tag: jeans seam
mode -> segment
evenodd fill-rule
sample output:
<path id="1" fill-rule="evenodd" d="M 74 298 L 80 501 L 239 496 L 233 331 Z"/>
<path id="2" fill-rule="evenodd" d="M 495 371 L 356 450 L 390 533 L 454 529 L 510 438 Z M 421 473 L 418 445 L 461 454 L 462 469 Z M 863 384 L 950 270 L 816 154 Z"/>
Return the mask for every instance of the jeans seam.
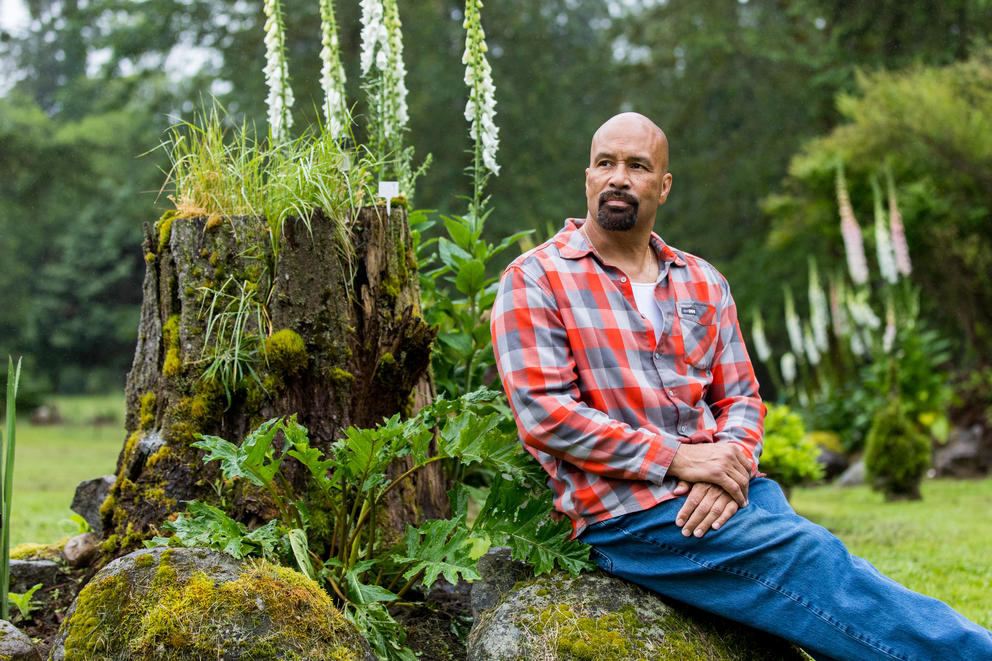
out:
<path id="1" fill-rule="evenodd" d="M 797 595 L 760 576 L 741 570 L 704 561 L 687 552 L 663 542 L 657 541 L 631 531 L 621 526 L 617 526 L 618 530 L 624 534 L 642 541 L 667 550 L 707 570 L 733 574 L 748 579 L 780 594 L 793 601 L 814 615 L 850 638 L 894 659 L 901 661 L 910 661 L 908 657 L 901 656 L 880 642 L 864 634 L 852 632 L 838 620 L 827 613 L 816 608 Z"/>

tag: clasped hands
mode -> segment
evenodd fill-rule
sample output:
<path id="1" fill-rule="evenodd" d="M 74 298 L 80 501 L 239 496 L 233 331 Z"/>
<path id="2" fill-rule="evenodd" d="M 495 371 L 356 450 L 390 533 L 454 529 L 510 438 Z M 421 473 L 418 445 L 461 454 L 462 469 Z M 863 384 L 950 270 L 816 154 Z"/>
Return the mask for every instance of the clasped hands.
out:
<path id="1" fill-rule="evenodd" d="M 700 538 L 710 529 L 717 530 L 742 507 L 748 506 L 747 493 L 750 476 L 751 463 L 740 447 L 732 443 L 700 443 L 696 444 L 682 444 L 676 452 L 668 470 L 669 475 L 680 479 L 674 492 L 676 496 L 688 495 L 676 518 L 676 525 L 682 527 L 682 535 Z"/>

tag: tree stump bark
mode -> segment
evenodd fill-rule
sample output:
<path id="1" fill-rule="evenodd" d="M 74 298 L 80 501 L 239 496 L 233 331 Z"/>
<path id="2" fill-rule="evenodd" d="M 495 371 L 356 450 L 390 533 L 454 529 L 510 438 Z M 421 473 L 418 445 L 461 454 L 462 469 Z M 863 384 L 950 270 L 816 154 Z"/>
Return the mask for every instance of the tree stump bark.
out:
<path id="1" fill-rule="evenodd" d="M 287 219 L 275 258 L 264 219 L 251 217 L 171 218 L 168 214 L 153 227 L 146 226 L 144 248 L 147 262 L 138 342 L 127 384 L 126 441 L 118 460 L 116 481 L 101 511 L 107 551 L 127 551 L 158 531 L 161 522 L 193 498 L 215 503 L 223 493 L 226 508 L 250 525 L 271 518 L 273 512 L 260 492 L 223 485 L 216 463 L 203 464 L 203 452 L 189 446 L 199 434 L 216 435 L 238 444 L 255 425 L 272 417 L 293 415 L 309 430 L 312 445 L 325 451 L 347 426 L 369 427 L 398 412 L 409 414 L 432 397 L 428 368 L 434 330 L 422 319 L 415 258 L 405 209 L 368 206 L 342 224 L 316 211 L 308 221 Z M 443 474 L 436 464 L 414 476 L 404 489 L 395 489 L 386 524 L 399 531 L 405 523 L 445 515 L 447 507 Z M 229 358 L 216 364 L 241 367 L 240 377 L 223 380 L 209 377 L 210 352 Z M 298 464 L 290 482 L 303 493 L 306 473 Z M 243 324 L 242 342 L 232 341 L 237 324 Z M 238 318 L 238 306 L 249 313 Z M 218 336 L 230 339 L 217 345 Z"/>

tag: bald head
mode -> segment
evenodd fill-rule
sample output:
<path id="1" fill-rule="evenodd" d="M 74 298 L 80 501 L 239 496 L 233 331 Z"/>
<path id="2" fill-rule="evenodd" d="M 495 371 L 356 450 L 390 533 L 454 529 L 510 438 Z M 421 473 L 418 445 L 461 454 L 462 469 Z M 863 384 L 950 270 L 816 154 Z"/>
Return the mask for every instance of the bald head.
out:
<path id="1" fill-rule="evenodd" d="M 602 124 L 593 136 L 591 146 L 590 161 L 595 162 L 597 155 L 597 143 L 603 141 L 609 136 L 623 136 L 629 140 L 641 143 L 644 147 L 657 161 L 663 171 L 667 171 L 669 162 L 669 149 L 666 135 L 654 122 L 644 115 L 634 112 L 625 112 L 612 117 Z"/>

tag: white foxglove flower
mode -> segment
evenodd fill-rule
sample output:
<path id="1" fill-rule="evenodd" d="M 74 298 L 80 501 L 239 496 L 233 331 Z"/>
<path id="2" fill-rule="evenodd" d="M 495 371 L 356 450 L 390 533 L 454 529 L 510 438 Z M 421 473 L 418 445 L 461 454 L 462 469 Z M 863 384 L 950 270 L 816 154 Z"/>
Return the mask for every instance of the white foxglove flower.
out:
<path id="1" fill-rule="evenodd" d="M 481 151 L 483 166 L 494 175 L 499 175 L 499 166 L 495 158 L 498 148 L 498 128 L 495 124 L 495 90 L 492 78 L 492 72 L 486 56 L 487 48 L 484 31 L 482 27 L 480 11 L 483 3 L 479 0 L 466 0 L 464 26 L 466 32 L 465 50 L 461 61 L 466 65 L 465 82 L 469 89 L 469 96 L 465 109 L 465 119 L 471 123 L 470 134 L 476 146 L 477 153 Z"/>
<path id="2" fill-rule="evenodd" d="M 881 321 L 871 307 L 867 300 L 867 292 L 861 292 L 854 294 L 848 292 L 847 301 L 847 307 L 851 317 L 856 326 L 873 330 L 878 329 L 881 325 Z"/>
<path id="3" fill-rule="evenodd" d="M 852 281 L 859 286 L 867 283 L 869 277 L 861 230 L 855 218 L 846 185 L 842 168 L 838 168 L 836 179 L 837 198 L 841 221 L 841 228 L 849 271 Z"/>
<path id="4" fill-rule="evenodd" d="M 292 124 L 291 108 L 294 100 L 291 88 L 285 52 L 285 33 L 280 0 L 265 0 L 263 7 L 266 18 L 264 29 L 265 29 L 266 62 L 264 70 L 267 85 L 269 92 L 267 98 L 268 120 L 273 141 L 278 144 L 285 142 Z"/>
<path id="5" fill-rule="evenodd" d="M 829 350 L 829 315 L 827 299 L 820 284 L 815 260 L 809 259 L 809 278 L 808 295 L 810 310 L 810 322 L 812 326 L 812 331 L 816 347 L 822 354 Z"/>
<path id="6" fill-rule="evenodd" d="M 897 269 L 902 276 L 910 276 L 912 268 L 902 217 L 898 207 L 891 171 L 887 169 L 887 186 L 889 209 L 889 218 L 891 235 Z"/>
<path id="7" fill-rule="evenodd" d="M 787 352 L 780 358 L 780 366 L 783 377 L 787 384 L 791 385 L 795 382 L 797 375 L 797 364 L 795 356 L 791 352 Z"/>
<path id="8" fill-rule="evenodd" d="M 855 331 L 850 334 L 850 341 L 852 353 L 857 356 L 862 357 L 867 354 L 867 350 L 859 332 Z"/>
<path id="9" fill-rule="evenodd" d="M 347 106 L 345 88 L 345 74 L 340 57 L 340 50 L 333 4 L 333 0 L 320 0 L 321 32 L 322 47 L 320 57 L 322 63 L 321 76 L 321 85 L 325 96 L 323 110 L 328 133 L 334 140 L 346 137 L 350 124 L 350 114 Z"/>
<path id="10" fill-rule="evenodd" d="M 801 323 L 796 311 L 791 289 L 785 287 L 785 315 L 786 327 L 792 350 L 797 356 L 802 357 L 804 352 Z"/>
<path id="11" fill-rule="evenodd" d="M 383 0 L 384 20 L 388 45 L 386 63 L 383 68 L 386 75 L 386 112 L 389 118 L 386 133 L 387 139 L 398 139 L 402 132 L 406 130 L 409 121 L 407 99 L 408 92 L 405 82 L 406 72 L 403 55 L 402 29 L 396 0 Z"/>
<path id="12" fill-rule="evenodd" d="M 813 336 L 813 333 L 809 324 L 804 324 L 803 333 L 803 344 L 806 356 L 810 364 L 814 366 L 818 364 L 820 361 L 821 356 Z"/>
<path id="13" fill-rule="evenodd" d="M 879 269 L 885 281 L 894 285 L 898 280 L 898 275 L 892 244 L 883 209 L 880 190 L 876 180 L 872 178 L 872 184 L 874 204 L 876 250 L 879 264 Z"/>
<path id="14" fill-rule="evenodd" d="M 382 0 L 361 0 L 362 13 L 361 18 L 362 27 L 361 34 L 361 47 L 360 62 L 362 75 L 366 76 L 370 73 L 372 65 L 376 62 L 377 54 L 388 49 L 388 37 L 384 21 L 384 12 Z M 387 55 L 382 58 L 383 65 L 388 57 Z M 379 66 L 380 71 L 384 66 Z"/>
<path id="15" fill-rule="evenodd" d="M 753 317 L 752 332 L 752 336 L 756 353 L 758 357 L 762 362 L 767 363 L 773 354 L 766 338 L 763 326 L 763 319 L 759 311 L 756 310 Z"/>

